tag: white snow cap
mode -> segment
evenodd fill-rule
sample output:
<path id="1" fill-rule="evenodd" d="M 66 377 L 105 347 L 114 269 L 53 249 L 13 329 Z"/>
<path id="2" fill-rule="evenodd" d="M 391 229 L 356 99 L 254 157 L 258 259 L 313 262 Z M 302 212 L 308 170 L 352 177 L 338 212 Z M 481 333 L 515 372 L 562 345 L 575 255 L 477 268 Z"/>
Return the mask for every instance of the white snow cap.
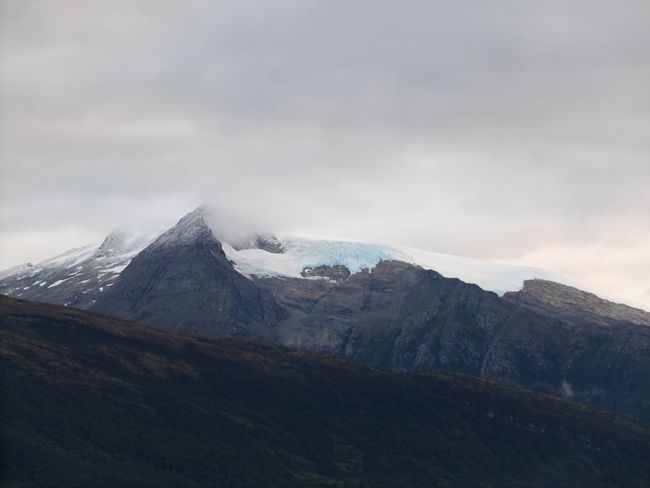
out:
<path id="1" fill-rule="evenodd" d="M 222 241 L 223 250 L 239 272 L 248 276 L 268 276 L 302 278 L 301 272 L 308 267 L 344 265 L 353 274 L 365 269 L 372 269 L 381 261 L 391 260 L 404 262 L 435 271 L 447 277 L 458 278 L 469 283 L 474 283 L 486 290 L 493 291 L 500 294 L 521 289 L 525 280 L 536 278 L 558 281 L 563 281 L 560 276 L 537 268 L 512 265 L 431 252 L 402 246 L 393 246 L 329 238 L 320 239 L 308 236 L 291 235 L 280 238 L 284 253 L 273 253 L 260 249 L 245 249 L 237 250 L 227 243 Z"/>

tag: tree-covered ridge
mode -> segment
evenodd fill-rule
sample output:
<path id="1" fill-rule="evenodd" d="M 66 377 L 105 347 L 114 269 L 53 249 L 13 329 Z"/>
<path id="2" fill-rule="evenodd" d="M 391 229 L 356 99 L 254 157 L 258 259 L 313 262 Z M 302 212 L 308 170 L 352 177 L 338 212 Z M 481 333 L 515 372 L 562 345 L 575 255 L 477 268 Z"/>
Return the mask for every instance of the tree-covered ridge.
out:
<path id="1" fill-rule="evenodd" d="M 626 416 L 478 378 L 456 374 L 405 375 L 365 367 L 326 356 L 298 352 L 276 346 L 230 338 L 201 338 L 165 331 L 58 306 L 31 303 L 0 297 L 3 418 L 2 474 L 8 486 L 171 486 L 306 486 L 359 487 L 402 486 L 642 486 L 650 476 L 650 429 Z"/>

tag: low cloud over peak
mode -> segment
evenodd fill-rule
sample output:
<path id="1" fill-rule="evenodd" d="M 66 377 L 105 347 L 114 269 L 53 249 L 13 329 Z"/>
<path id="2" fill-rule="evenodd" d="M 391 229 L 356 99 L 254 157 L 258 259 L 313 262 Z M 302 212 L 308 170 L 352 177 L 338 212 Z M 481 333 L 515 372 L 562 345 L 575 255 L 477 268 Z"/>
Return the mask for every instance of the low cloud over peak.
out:
<path id="1" fill-rule="evenodd" d="M 102 236 L 127 221 L 167 224 L 203 202 L 253 215 L 270 230 L 289 229 L 410 245 L 445 252 L 532 264 L 590 281 L 599 290 L 621 290 L 640 301 L 648 288 L 650 236 L 650 163 L 650 60 L 649 3 L 642 0 L 605 1 L 409 2 L 317 2 L 292 0 L 275 2 L 90 2 L 66 1 L 7 2 L 2 6 L 0 155 L 2 162 L 0 229 L 2 267 L 40 258 Z M 567 262 L 572 255 L 593 256 L 582 260 Z"/>

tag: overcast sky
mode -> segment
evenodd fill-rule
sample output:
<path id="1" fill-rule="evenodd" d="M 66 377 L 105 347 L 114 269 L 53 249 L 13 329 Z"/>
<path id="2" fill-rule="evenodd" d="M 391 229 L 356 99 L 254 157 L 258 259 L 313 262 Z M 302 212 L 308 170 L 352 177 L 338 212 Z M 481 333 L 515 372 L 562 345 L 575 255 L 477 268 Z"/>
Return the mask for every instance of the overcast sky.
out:
<path id="1" fill-rule="evenodd" d="M 650 306 L 650 4 L 647 0 L 613 0 L 287 1 L 136 1 L 0 0 L 0 153 L 1 159 L 0 268 L 45 257 L 102 237 L 112 229 L 125 224 L 167 225 L 202 202 L 257 214 L 269 229 L 293 230 L 409 245 L 437 251 L 544 267 L 607 296 Z"/>

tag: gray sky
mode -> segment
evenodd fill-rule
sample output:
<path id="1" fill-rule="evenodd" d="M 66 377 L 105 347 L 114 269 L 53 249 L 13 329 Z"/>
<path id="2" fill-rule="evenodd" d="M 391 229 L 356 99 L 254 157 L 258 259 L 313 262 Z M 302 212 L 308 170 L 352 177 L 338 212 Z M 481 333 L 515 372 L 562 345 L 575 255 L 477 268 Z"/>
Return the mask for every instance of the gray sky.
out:
<path id="1" fill-rule="evenodd" d="M 255 214 L 270 228 L 311 232 L 410 245 L 431 250 L 541 266 L 609 296 L 650 306 L 650 4 L 647 0 L 447 1 L 142 1 L 0 0 L 0 154 L 1 158 L 0 267 L 43 258 L 100 237 L 121 224 L 169 224 L 201 202 Z"/>

